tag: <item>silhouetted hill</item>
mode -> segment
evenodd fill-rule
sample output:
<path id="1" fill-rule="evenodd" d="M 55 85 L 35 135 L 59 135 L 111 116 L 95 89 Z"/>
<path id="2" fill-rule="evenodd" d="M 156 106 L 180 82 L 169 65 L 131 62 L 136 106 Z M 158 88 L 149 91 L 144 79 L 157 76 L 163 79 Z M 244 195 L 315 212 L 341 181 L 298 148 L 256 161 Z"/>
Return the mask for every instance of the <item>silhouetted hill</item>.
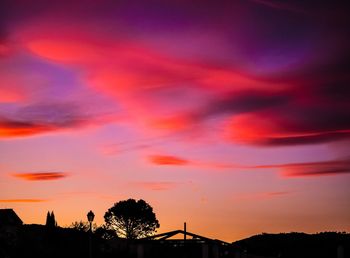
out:
<path id="1" fill-rule="evenodd" d="M 269 234 L 265 233 L 234 242 L 232 245 L 234 248 L 242 253 L 268 257 L 299 258 L 328 258 L 337 257 L 337 253 L 343 249 L 344 257 L 350 257 L 350 233 L 326 232 L 314 234 L 298 233 L 294 232 L 292 233 Z"/>

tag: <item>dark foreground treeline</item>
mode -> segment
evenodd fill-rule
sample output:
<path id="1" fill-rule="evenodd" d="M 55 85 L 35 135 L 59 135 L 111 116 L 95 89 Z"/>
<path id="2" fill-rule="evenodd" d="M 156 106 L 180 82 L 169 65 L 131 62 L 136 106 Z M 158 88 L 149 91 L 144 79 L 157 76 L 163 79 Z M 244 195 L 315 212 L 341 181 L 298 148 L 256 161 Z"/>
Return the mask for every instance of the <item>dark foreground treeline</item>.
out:
<path id="1" fill-rule="evenodd" d="M 128 241 L 124 239 L 105 239 L 102 235 L 79 231 L 71 228 L 59 228 L 61 227 L 50 228 L 39 225 L 23 225 L 15 234 L 7 235 L 0 235 L 0 258 L 13 258 L 34 257 L 38 258 L 45 257 L 55 258 L 62 257 L 69 258 L 90 257 L 90 245 L 92 257 L 105 258 L 110 258 L 114 257 L 123 258 L 215 258 L 283 258 L 350 258 L 350 234 L 346 233 L 327 232 L 316 234 L 293 233 L 279 234 L 263 234 L 255 236 L 226 245 L 219 246 L 214 243 L 202 243 L 189 239 L 187 240 L 185 245 L 180 241 L 157 241 L 153 240 L 133 241 Z"/>
<path id="2" fill-rule="evenodd" d="M 0 258 L 21 258 L 25 257 L 46 258 L 56 258 L 60 257 L 71 258 L 89 257 L 100 258 L 162 258 L 190 258 L 203 257 L 203 250 L 205 250 L 205 258 L 235 257 L 228 252 L 229 246 L 221 247 L 209 243 L 204 246 L 196 241 L 187 240 L 185 245 L 180 241 L 175 243 L 171 241 L 141 240 L 129 240 L 118 238 L 106 239 L 100 234 L 81 231 L 72 228 L 50 227 L 39 225 L 23 225 L 17 229 L 17 231 L 7 236 L 0 234 Z"/>
<path id="3" fill-rule="evenodd" d="M 265 257 L 301 258 L 346 258 L 350 258 L 350 234 L 342 232 L 323 232 L 315 234 L 295 233 L 291 233 L 269 234 L 265 233 L 235 242 L 231 245 L 234 249 L 239 250 L 243 253 L 247 253 L 253 255 Z"/>
<path id="4" fill-rule="evenodd" d="M 10 234 L 6 239 L 2 238 L 2 242 L 0 245 L 0 258 L 6 257 L 10 258 L 31 257 L 41 258 L 42 257 L 89 257 L 89 250 L 87 249 L 89 242 L 89 236 L 87 233 L 68 228 L 50 228 L 40 225 L 22 225 L 14 234 Z"/>

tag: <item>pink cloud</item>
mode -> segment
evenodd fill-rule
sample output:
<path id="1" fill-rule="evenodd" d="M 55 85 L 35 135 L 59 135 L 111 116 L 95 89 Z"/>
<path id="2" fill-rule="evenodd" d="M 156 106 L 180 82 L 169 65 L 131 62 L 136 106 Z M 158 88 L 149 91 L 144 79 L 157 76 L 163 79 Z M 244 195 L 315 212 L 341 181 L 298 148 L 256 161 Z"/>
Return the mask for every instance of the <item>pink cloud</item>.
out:
<path id="1" fill-rule="evenodd" d="M 133 145 L 133 144 L 128 145 L 118 144 L 108 144 L 110 145 L 105 145 L 100 147 L 99 149 L 103 155 L 112 156 L 120 154 L 126 152 L 149 148 L 152 145 L 148 144 L 137 144 Z"/>
<path id="2" fill-rule="evenodd" d="M 265 195 L 270 196 L 278 196 L 290 194 L 292 192 L 284 191 L 278 191 L 276 192 L 269 192 L 265 193 Z"/>
<path id="3" fill-rule="evenodd" d="M 27 84 L 29 80 L 32 81 L 29 76 L 16 70 L 9 65 L 11 64 L 3 63 L 1 61 L 1 56 L 0 58 L 0 81 L 1 85 L 0 90 L 0 104 L 17 103 L 21 103 L 25 102 L 30 94 L 29 90 L 27 90 L 25 85 Z"/>
<path id="4" fill-rule="evenodd" d="M 6 89 L 2 88 L 4 89 L 0 89 L 0 103 L 13 103 L 20 102 L 23 98 L 23 96 L 17 92 L 12 90 Z"/>
<path id="5" fill-rule="evenodd" d="M 0 57 L 3 55 L 5 55 L 9 53 L 10 52 L 10 48 L 5 44 L 0 41 Z"/>
<path id="6" fill-rule="evenodd" d="M 275 192 L 268 192 L 250 193 L 244 193 L 238 194 L 233 197 L 234 200 L 243 201 L 249 201 L 262 200 L 274 198 L 278 198 L 282 196 L 288 195 L 293 193 L 294 192 L 286 191 L 277 191 Z"/>
<path id="7" fill-rule="evenodd" d="M 142 188 L 147 190 L 158 191 L 162 191 L 176 189 L 174 188 L 178 187 L 179 183 L 173 182 L 164 182 L 161 181 L 157 182 L 139 182 L 131 183 L 131 185 Z"/>
<path id="8" fill-rule="evenodd" d="M 48 201 L 44 199 L 0 199 L 0 203 L 35 203 Z"/>

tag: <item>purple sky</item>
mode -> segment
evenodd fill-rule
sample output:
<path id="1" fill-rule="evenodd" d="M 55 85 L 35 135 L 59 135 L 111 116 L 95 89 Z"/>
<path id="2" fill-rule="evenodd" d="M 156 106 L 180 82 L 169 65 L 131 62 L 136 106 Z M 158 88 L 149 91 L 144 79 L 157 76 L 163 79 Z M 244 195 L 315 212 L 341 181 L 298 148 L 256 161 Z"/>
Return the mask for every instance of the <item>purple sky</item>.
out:
<path id="1" fill-rule="evenodd" d="M 0 7 L 0 207 L 13 207 L 25 223 L 44 223 L 47 210 L 54 210 L 59 224 L 65 226 L 76 220 L 84 220 L 87 210 L 95 210 L 97 224 L 103 223 L 104 212 L 116 202 L 128 198 L 143 198 L 153 206 L 161 224 L 160 232 L 177 229 L 187 220 L 190 231 L 210 237 L 231 241 L 257 233 L 299 231 L 309 232 L 350 230 L 349 188 L 350 158 L 350 71 L 350 22 L 347 4 L 328 1 L 286 1 L 268 0 L 234 1 L 91 1 L 46 1 L 4 0 Z"/>

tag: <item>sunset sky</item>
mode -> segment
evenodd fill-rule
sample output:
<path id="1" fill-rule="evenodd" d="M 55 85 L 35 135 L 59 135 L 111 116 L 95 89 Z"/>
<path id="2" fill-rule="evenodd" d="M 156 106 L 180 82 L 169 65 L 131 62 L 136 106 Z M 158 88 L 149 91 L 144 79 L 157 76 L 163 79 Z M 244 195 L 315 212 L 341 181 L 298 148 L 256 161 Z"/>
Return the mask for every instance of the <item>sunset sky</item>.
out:
<path id="1" fill-rule="evenodd" d="M 161 226 L 158 232 L 181 229 L 185 221 L 190 232 L 227 241 L 233 241 L 263 232 L 291 232 L 350 231 L 350 28 L 349 7 L 336 1 L 305 1 L 253 0 L 162 0 L 130 1 L 107 0 L 93 1 L 2 0 L 0 6 L 0 208 L 13 208 L 25 223 L 45 223 L 47 210 L 53 210 L 59 226 L 69 226 L 73 221 L 86 220 L 87 211 L 94 210 L 97 225 L 103 224 L 103 215 L 115 202 L 129 198 L 144 199 L 153 207 Z"/>

